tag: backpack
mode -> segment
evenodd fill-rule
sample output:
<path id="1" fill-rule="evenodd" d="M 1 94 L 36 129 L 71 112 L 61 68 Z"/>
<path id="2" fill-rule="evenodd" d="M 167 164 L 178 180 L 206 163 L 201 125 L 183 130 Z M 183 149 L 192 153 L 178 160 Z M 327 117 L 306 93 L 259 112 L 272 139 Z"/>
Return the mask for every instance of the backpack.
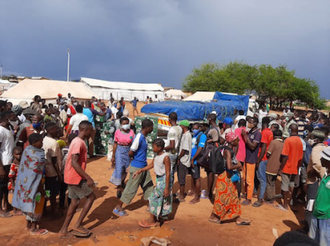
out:
<path id="1" fill-rule="evenodd" d="M 232 157 L 234 153 L 232 149 L 231 149 L 226 146 L 219 146 L 221 147 L 214 148 L 210 151 L 209 156 L 210 154 L 209 160 L 209 164 L 210 164 L 209 168 L 212 173 L 217 174 L 222 174 L 227 168 L 226 161 L 223 155 L 223 150 L 230 150 Z"/>
<path id="2" fill-rule="evenodd" d="M 218 143 L 208 142 L 206 142 L 204 147 L 199 156 L 197 159 L 197 164 L 202 167 L 208 169 L 210 168 L 210 161 L 209 163 L 210 152 L 212 149 L 217 148 L 219 147 Z M 214 128 L 217 130 L 219 137 L 219 141 L 220 139 L 220 134 L 217 128 Z M 197 140 L 196 141 L 197 143 Z"/>

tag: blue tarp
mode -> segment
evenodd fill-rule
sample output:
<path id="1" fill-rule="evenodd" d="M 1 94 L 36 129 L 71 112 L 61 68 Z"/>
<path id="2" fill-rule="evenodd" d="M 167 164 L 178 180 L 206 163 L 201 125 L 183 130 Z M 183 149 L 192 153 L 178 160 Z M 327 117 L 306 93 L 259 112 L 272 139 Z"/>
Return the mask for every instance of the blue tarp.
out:
<path id="1" fill-rule="evenodd" d="M 148 104 L 144 106 L 141 110 L 141 112 L 146 113 L 158 113 L 168 115 L 173 112 L 177 112 L 179 121 L 186 119 L 192 121 L 198 121 L 206 119 L 207 115 L 213 111 L 217 111 L 218 120 L 222 120 L 226 117 L 234 117 L 234 109 L 240 110 L 244 110 L 245 114 L 247 113 L 249 101 L 249 96 L 245 96 L 229 95 L 218 92 L 216 92 L 214 96 L 215 101 L 210 102 L 190 101 L 165 101 L 157 103 Z"/>

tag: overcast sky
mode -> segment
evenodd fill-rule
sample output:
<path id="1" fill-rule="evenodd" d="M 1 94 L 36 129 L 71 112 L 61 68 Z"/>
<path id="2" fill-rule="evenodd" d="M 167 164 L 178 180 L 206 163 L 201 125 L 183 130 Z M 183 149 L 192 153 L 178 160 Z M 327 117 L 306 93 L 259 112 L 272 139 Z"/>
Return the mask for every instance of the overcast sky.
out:
<path id="1" fill-rule="evenodd" d="M 243 61 L 252 65 L 265 63 L 275 66 L 286 64 L 290 70 L 295 70 L 297 76 L 315 80 L 320 87 L 322 96 L 330 99 L 329 81 L 330 75 L 330 0 L 278 0 L 274 1 L 256 0 L 116 0 L 69 0 L 30 0 L 0 0 L 1 19 L 0 30 L 0 62 L 3 66 L 3 73 L 30 76 L 41 76 L 66 81 L 67 47 L 71 49 L 71 61 L 70 78 L 75 79 L 87 77 L 118 81 L 155 82 L 180 89 L 183 81 L 193 68 L 207 62 L 215 62 L 225 64 L 231 61 Z"/>

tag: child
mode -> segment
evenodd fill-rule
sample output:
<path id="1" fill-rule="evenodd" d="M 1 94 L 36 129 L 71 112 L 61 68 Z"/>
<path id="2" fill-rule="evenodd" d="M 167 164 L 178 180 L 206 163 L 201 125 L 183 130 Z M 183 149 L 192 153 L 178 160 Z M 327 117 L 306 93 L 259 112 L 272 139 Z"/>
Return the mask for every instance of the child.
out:
<path id="1" fill-rule="evenodd" d="M 91 137 L 93 130 L 92 122 L 86 121 L 82 121 L 79 125 L 79 135 L 71 142 L 65 167 L 64 176 L 64 181 L 68 186 L 68 195 L 71 200 L 71 203 L 68 209 L 66 217 L 62 227 L 59 233 L 61 238 L 70 238 L 71 236 L 68 231 L 68 227 L 76 211 L 81 199 L 86 198 L 83 209 L 76 223 L 72 229 L 72 234 L 78 237 L 88 237 L 92 234 L 89 230 L 82 226 L 82 222 L 89 211 L 95 199 L 95 195 L 93 192 L 92 187 L 94 187 L 94 180 L 85 172 L 87 160 L 87 149 L 85 141 Z"/>
<path id="2" fill-rule="evenodd" d="M 19 170 L 16 181 L 12 204 L 15 208 L 20 209 L 26 217 L 27 223 L 27 228 L 30 232 L 31 235 L 44 235 L 48 233 L 48 230 L 44 229 L 41 229 L 37 226 L 43 212 L 36 212 L 40 210 L 40 205 L 43 207 L 43 204 L 40 203 L 40 197 L 45 197 L 45 191 L 43 188 L 42 182 L 43 171 L 45 167 L 45 154 L 42 149 L 42 135 L 34 133 L 29 136 L 28 140 L 30 145 L 26 147 L 23 153 L 19 168 Z"/>
<path id="3" fill-rule="evenodd" d="M 9 182 L 8 190 L 10 190 L 14 191 L 15 189 L 15 184 L 18 173 L 18 169 L 19 167 L 22 154 L 23 151 L 21 147 L 18 146 L 14 148 L 13 153 L 13 161 L 10 168 L 9 175 L 8 175 L 10 183 Z M 22 215 L 22 212 L 18 210 L 18 209 L 14 207 L 13 209 L 14 215 Z"/>
<path id="4" fill-rule="evenodd" d="M 272 205 L 274 204 L 275 198 L 275 185 L 280 167 L 281 163 L 280 162 L 280 158 L 282 151 L 284 143 L 282 139 L 282 131 L 276 129 L 273 133 L 274 138 L 271 142 L 268 148 L 267 152 L 267 156 L 268 160 L 266 168 L 266 178 L 267 182 L 266 189 L 266 202 Z"/>
<path id="5" fill-rule="evenodd" d="M 150 218 L 146 220 L 139 221 L 139 225 L 144 228 L 148 228 L 156 226 L 156 221 L 160 219 L 160 217 L 166 216 L 172 212 L 172 198 L 170 188 L 170 175 L 171 165 L 170 161 L 169 154 L 164 151 L 164 147 L 165 143 L 162 139 L 156 139 L 153 143 L 153 150 L 155 154 L 157 154 L 152 163 L 146 167 L 139 170 L 134 173 L 133 178 L 134 178 L 143 172 L 149 170 L 153 168 L 156 175 L 156 185 L 153 190 L 149 198 L 149 202 Z"/>
<path id="6" fill-rule="evenodd" d="M 178 159 L 177 161 L 178 169 L 178 179 L 180 186 L 180 194 L 178 199 L 181 203 L 185 201 L 184 196 L 186 177 L 186 176 L 191 165 L 190 158 L 191 158 L 192 144 L 192 137 L 188 128 L 190 123 L 186 120 L 184 120 L 179 123 L 179 125 L 182 129 L 183 133 L 181 140 Z"/>
<path id="7" fill-rule="evenodd" d="M 328 147 L 320 153 L 322 166 L 326 168 L 327 172 L 321 180 L 314 205 L 313 214 L 309 234 L 310 237 L 318 242 L 321 246 L 325 246 L 330 245 L 330 232 L 329 228 L 330 220 L 330 171 L 329 173 L 330 167 L 330 147 Z"/>
<path id="8" fill-rule="evenodd" d="M 152 180 L 150 174 L 148 170 L 142 172 L 138 175 L 133 178 L 133 174 L 147 166 L 147 143 L 146 136 L 153 131 L 153 123 L 150 119 L 145 119 L 142 123 L 142 128 L 141 132 L 137 134 L 132 144 L 129 152 L 129 156 L 134 159 L 130 164 L 129 170 L 130 176 L 125 188 L 122 194 L 119 202 L 115 208 L 113 209 L 113 213 L 118 216 L 127 216 L 128 214 L 122 208 L 123 203 L 128 204 L 130 203 L 136 194 L 139 186 L 143 189 L 144 197 L 145 201 L 149 198 L 151 194 L 153 189 L 153 185 Z"/>

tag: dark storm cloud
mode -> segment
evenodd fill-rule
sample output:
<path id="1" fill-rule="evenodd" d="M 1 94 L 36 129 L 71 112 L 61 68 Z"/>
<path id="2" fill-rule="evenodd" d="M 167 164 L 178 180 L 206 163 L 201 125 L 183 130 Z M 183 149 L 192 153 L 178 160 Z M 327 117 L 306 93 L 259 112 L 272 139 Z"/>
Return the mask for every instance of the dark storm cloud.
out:
<path id="1" fill-rule="evenodd" d="M 320 85 L 322 96 L 330 98 L 330 93 L 327 86 L 330 75 L 330 21 L 328 15 L 330 4 L 328 0 L 312 1 L 293 0 L 289 1 L 256 1 L 252 0 L 222 1 L 179 0 L 157 1 L 152 0 L 104 1 L 73 0 L 69 1 L 9 1 L 1 0 L 0 5 L 2 16 L 0 50 L 0 63 L 4 65 L 4 72 L 14 71 L 18 74 L 30 76 L 43 76 L 62 80 L 66 80 L 66 49 L 71 48 L 71 75 L 73 79 L 83 76 L 110 80 L 148 82 L 158 82 L 166 86 L 180 87 L 184 78 L 192 69 L 206 62 L 216 62 L 223 64 L 233 60 L 244 61 L 251 64 L 265 63 L 274 65 L 287 64 L 290 69 L 296 70 L 297 76 L 314 79 Z"/>

